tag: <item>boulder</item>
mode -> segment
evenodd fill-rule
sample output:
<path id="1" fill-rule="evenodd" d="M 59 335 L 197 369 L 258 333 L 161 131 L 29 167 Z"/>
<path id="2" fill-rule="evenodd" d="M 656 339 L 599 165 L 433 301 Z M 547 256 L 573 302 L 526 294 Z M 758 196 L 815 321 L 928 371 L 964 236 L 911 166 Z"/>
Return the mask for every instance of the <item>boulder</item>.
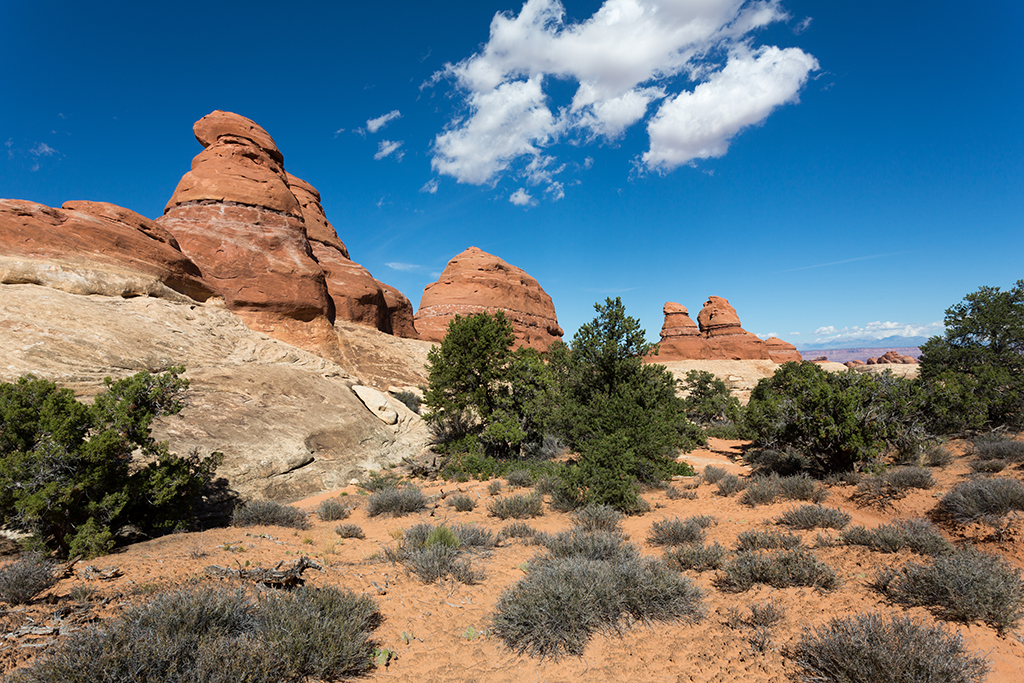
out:
<path id="1" fill-rule="evenodd" d="M 795 346 L 776 337 L 771 337 L 764 341 L 767 348 L 770 359 L 777 363 L 796 362 L 800 362 L 803 360 L 801 355 Z"/>
<path id="2" fill-rule="evenodd" d="M 862 366 L 866 365 L 865 361 L 856 360 L 852 360 L 844 363 L 845 366 L 852 369 Z"/>
<path id="3" fill-rule="evenodd" d="M 110 296 L 158 296 L 175 300 L 188 299 L 204 301 L 215 295 L 214 289 L 204 278 L 198 266 L 183 252 L 172 234 L 153 221 L 127 209 L 108 203 L 80 201 L 68 201 L 59 209 L 28 201 L 1 199 L 0 204 L 0 283 L 10 284 L 33 283 L 77 294 L 100 294 Z"/>
<path id="4" fill-rule="evenodd" d="M 521 269 L 475 247 L 471 247 L 450 260 L 438 281 L 425 286 L 419 309 L 415 316 L 415 327 L 422 339 L 439 341 L 444 338 L 449 322 L 457 315 L 464 316 L 502 311 L 513 326 L 517 347 L 528 347 L 544 352 L 550 343 L 561 338 L 564 332 L 558 325 L 552 300 L 535 279 Z"/>
<path id="5" fill-rule="evenodd" d="M 352 391 L 372 414 L 383 422 L 388 425 L 393 425 L 397 423 L 399 418 L 397 411 L 391 404 L 384 394 L 372 388 L 360 385 L 352 385 Z"/>
<path id="6" fill-rule="evenodd" d="M 891 350 L 878 357 L 867 358 L 866 365 L 895 364 L 916 364 L 919 362 L 912 356 L 908 356 L 901 355 L 895 351 Z"/>

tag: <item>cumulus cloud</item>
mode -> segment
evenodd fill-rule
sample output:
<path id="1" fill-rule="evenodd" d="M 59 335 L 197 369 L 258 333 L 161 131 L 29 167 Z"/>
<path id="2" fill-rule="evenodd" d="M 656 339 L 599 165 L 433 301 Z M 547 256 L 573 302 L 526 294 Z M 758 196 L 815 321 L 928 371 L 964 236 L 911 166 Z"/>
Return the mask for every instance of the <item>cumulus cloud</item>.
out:
<path id="1" fill-rule="evenodd" d="M 817 60 L 797 48 L 751 47 L 751 31 L 789 18 L 775 0 L 606 0 L 592 16 L 580 22 L 568 22 L 560 0 L 526 0 L 518 15 L 499 13 L 492 20 L 489 39 L 479 52 L 434 74 L 428 84 L 451 78 L 462 95 L 463 112 L 435 137 L 432 162 L 434 170 L 464 183 L 492 185 L 504 174 L 520 175 L 533 184 L 552 183 L 561 167 L 550 150 L 559 141 L 617 140 L 631 127 L 649 117 L 650 148 L 641 159 L 648 170 L 666 171 L 693 160 L 724 155 L 732 138 L 745 128 L 760 123 L 779 105 L 795 101 L 810 72 L 818 68 Z M 573 81 L 577 86 L 570 103 L 554 109 L 547 92 L 553 81 Z"/>
<path id="2" fill-rule="evenodd" d="M 942 322 L 922 323 L 907 323 L 888 321 L 874 321 L 861 326 L 851 326 L 839 328 L 832 326 L 825 326 L 817 328 L 813 333 L 816 338 L 812 341 L 816 343 L 827 342 L 854 342 L 868 340 L 877 340 L 892 336 L 908 337 L 933 336 L 942 333 L 944 326 Z"/>
<path id="3" fill-rule="evenodd" d="M 378 150 L 374 156 L 374 160 L 381 160 L 391 155 L 395 156 L 396 160 L 400 160 L 404 156 L 404 152 L 398 151 L 403 144 L 403 141 L 399 141 L 381 140 L 378 145 Z"/>
<path id="4" fill-rule="evenodd" d="M 532 206 L 536 204 L 536 202 L 530 194 L 524 188 L 519 188 L 510 196 L 509 201 L 517 206 Z"/>
<path id="5" fill-rule="evenodd" d="M 401 114 L 399 110 L 393 110 L 379 117 L 367 120 L 365 128 L 367 132 L 372 134 L 376 133 L 391 121 L 400 118 Z"/>

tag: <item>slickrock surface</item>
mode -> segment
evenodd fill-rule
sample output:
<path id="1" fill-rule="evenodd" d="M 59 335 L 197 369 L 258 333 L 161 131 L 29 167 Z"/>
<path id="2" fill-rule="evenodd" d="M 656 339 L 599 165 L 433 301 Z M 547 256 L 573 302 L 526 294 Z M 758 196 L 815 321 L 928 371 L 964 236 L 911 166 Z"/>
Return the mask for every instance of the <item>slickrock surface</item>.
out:
<path id="1" fill-rule="evenodd" d="M 471 247 L 450 260 L 438 281 L 426 286 L 415 319 L 415 326 L 421 338 L 434 341 L 443 340 L 448 324 L 455 315 L 467 316 L 484 312 L 493 313 L 501 309 L 514 327 L 517 347 L 530 347 L 544 352 L 550 343 L 562 337 L 563 331 L 558 325 L 553 302 L 537 281 L 521 269 L 475 247 Z"/>
<path id="2" fill-rule="evenodd" d="M 30 283 L 44 285 L 76 294 L 101 294 L 111 296 L 156 296 L 177 300 L 193 299 L 201 302 L 214 295 L 214 290 L 203 279 L 200 268 L 183 253 L 174 237 L 153 221 L 122 207 L 100 202 L 68 201 L 59 209 L 28 201 L 0 199 L 0 284 Z"/>
<path id="3" fill-rule="evenodd" d="M 344 333 L 360 345 L 347 351 L 374 369 L 368 376 L 253 331 L 222 306 L 181 303 L 146 296 L 127 299 L 99 296 L 79 296 L 37 285 L 0 285 L 0 346 L 4 351 L 0 381 L 12 381 L 28 371 L 88 397 L 101 389 L 103 376 L 125 377 L 141 370 L 159 371 L 174 365 L 185 365 L 190 384 L 183 412 L 156 420 L 154 437 L 168 440 L 175 453 L 222 451 L 226 457 L 219 472 L 239 494 L 288 501 L 347 484 L 350 478 L 418 454 L 430 438 L 421 420 L 396 399 L 387 399 L 399 417 L 393 426 L 386 425 L 353 394 L 352 385 L 422 384 L 427 342 L 400 339 L 354 325 Z M 386 355 L 387 365 L 376 361 Z"/>

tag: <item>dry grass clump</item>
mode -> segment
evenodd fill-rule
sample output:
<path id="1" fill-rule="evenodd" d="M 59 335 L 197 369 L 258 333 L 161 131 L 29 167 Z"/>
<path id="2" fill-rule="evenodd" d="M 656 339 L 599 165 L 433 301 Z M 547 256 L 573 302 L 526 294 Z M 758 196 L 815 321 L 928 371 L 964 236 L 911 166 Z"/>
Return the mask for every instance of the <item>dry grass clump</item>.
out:
<path id="1" fill-rule="evenodd" d="M 732 560 L 724 565 L 717 583 L 724 591 L 741 592 L 748 590 L 756 584 L 764 584 L 779 588 L 798 586 L 814 587 L 823 590 L 833 590 L 841 584 L 836 572 L 822 562 L 815 555 L 804 549 L 799 548 L 773 552 L 755 551 L 738 553 Z"/>
<path id="2" fill-rule="evenodd" d="M 342 524 L 335 527 L 334 531 L 341 538 L 347 538 L 364 539 L 365 535 L 361 527 L 355 524 Z"/>
<path id="3" fill-rule="evenodd" d="M 753 478 L 739 499 L 741 503 L 755 507 L 759 505 L 771 504 L 777 500 L 798 500 L 819 503 L 827 497 L 829 491 L 805 474 L 800 474 L 781 477 L 774 473 L 769 476 L 758 476 Z"/>
<path id="4" fill-rule="evenodd" d="M 5 602 L 10 605 L 20 605 L 29 603 L 32 599 L 58 582 L 59 578 L 56 574 L 56 564 L 37 553 L 30 553 L 0 568 L 0 601 Z"/>
<path id="5" fill-rule="evenodd" d="M 340 521 L 349 517 L 354 506 L 344 504 L 335 498 L 322 501 L 317 509 L 317 515 L 323 521 Z"/>
<path id="6" fill-rule="evenodd" d="M 606 531 L 587 532 L 575 529 L 555 536 L 548 554 L 530 561 L 527 577 L 501 594 L 492 621 L 492 631 L 515 651 L 541 657 L 581 656 L 588 641 L 596 631 L 620 628 L 624 618 L 645 622 L 664 621 L 696 622 L 704 617 L 703 592 L 688 579 L 671 570 L 660 561 L 640 557 L 635 547 L 625 543 L 621 535 Z"/>
<path id="7" fill-rule="evenodd" d="M 727 497 L 744 490 L 747 486 L 748 482 L 732 474 L 726 474 L 717 481 L 717 494 L 722 496 Z"/>
<path id="8" fill-rule="evenodd" d="M 908 563 L 899 570 L 888 568 L 880 570 L 872 586 L 898 604 L 931 607 L 940 618 L 966 622 L 980 620 L 991 625 L 1001 632 L 1014 627 L 1021 616 L 1024 605 L 1024 584 L 1021 580 L 1020 571 L 999 557 L 967 547 L 935 557 L 931 564 Z"/>
<path id="9" fill-rule="evenodd" d="M 922 458 L 923 464 L 928 467 L 937 467 L 942 468 L 952 463 L 954 459 L 952 452 L 942 444 L 934 444 L 927 447 Z"/>
<path id="10" fill-rule="evenodd" d="M 958 484 L 943 496 L 939 503 L 939 510 L 960 524 L 967 524 L 979 521 L 995 526 L 999 524 L 1001 519 L 1011 512 L 1024 510 L 1024 484 L 1014 479 L 1000 477 L 994 478 L 975 479 Z"/>
<path id="11" fill-rule="evenodd" d="M 309 529 L 309 524 L 306 513 L 294 507 L 267 500 L 250 500 L 235 508 L 232 517 L 232 525 L 241 527 L 265 525 L 270 526 L 277 526 L 300 529 Z"/>
<path id="12" fill-rule="evenodd" d="M 737 534 L 736 552 L 745 552 L 757 550 L 790 549 L 796 549 L 802 545 L 802 539 L 794 534 L 775 531 L 753 530 Z"/>
<path id="13" fill-rule="evenodd" d="M 986 459 L 982 460 L 976 460 L 969 463 L 970 468 L 975 472 L 979 473 L 988 474 L 998 473 L 1006 469 L 1007 465 L 1007 461 L 1000 459 Z"/>
<path id="14" fill-rule="evenodd" d="M 40 657 L 31 666 L 11 674 L 12 683 L 92 683 L 96 681 L 145 681 L 149 683 L 179 683 L 185 681 L 271 683 L 311 679 L 332 679 L 357 675 L 371 668 L 375 643 L 368 638 L 381 621 L 381 614 L 372 599 L 333 588 L 300 588 L 287 592 L 273 592 L 256 599 L 244 591 L 220 586 L 202 586 L 161 594 L 147 604 L 127 610 L 124 616 L 70 635 Z"/>
<path id="15" fill-rule="evenodd" d="M 705 525 L 701 521 L 693 518 L 685 519 L 675 518 L 653 522 L 647 537 L 647 543 L 656 546 L 677 546 L 696 543 L 702 543 L 705 537 Z"/>
<path id="16" fill-rule="evenodd" d="M 449 504 L 458 512 L 470 512 L 476 507 L 476 500 L 466 494 L 459 494 L 451 497 Z"/>
<path id="17" fill-rule="evenodd" d="M 936 527 L 927 520 L 918 519 L 914 520 L 896 520 L 889 524 L 884 524 L 870 530 L 862 526 L 851 527 L 842 532 L 838 539 L 839 544 L 863 546 L 883 553 L 895 553 L 905 549 L 924 555 L 934 555 L 949 552 L 952 548 Z"/>
<path id="18" fill-rule="evenodd" d="M 727 552 L 726 548 L 716 542 L 709 546 L 700 544 L 690 544 L 670 549 L 664 553 L 663 560 L 666 565 L 678 571 L 686 570 L 703 571 L 708 571 L 721 568 L 724 563 Z"/>
<path id="19" fill-rule="evenodd" d="M 806 505 L 786 511 L 774 521 L 778 524 L 801 530 L 808 530 L 818 528 L 827 528 L 842 529 L 846 527 L 852 519 L 851 515 L 835 508 L 829 508 L 818 505 Z"/>
<path id="20" fill-rule="evenodd" d="M 950 634 L 940 626 L 925 626 L 905 616 L 894 616 L 887 620 L 875 613 L 834 619 L 826 625 L 813 630 L 805 630 L 795 649 L 795 661 L 807 672 L 803 680 L 837 683 L 981 683 L 990 667 L 983 658 L 970 656 L 966 651 L 960 633 Z"/>
<path id="21" fill-rule="evenodd" d="M 503 520 L 510 519 L 523 519 L 541 516 L 543 514 L 542 499 L 539 495 L 515 495 L 505 498 L 495 499 L 486 507 L 491 515 Z"/>
<path id="22" fill-rule="evenodd" d="M 1024 441 L 1016 441 L 1004 434 L 988 434 L 974 439 L 972 443 L 972 450 L 978 459 L 999 459 L 1010 462 L 1019 462 L 1024 461 Z"/>
<path id="23" fill-rule="evenodd" d="M 907 495 L 911 489 L 931 489 L 936 483 L 930 471 L 923 467 L 900 467 L 875 476 L 863 479 L 858 485 L 854 497 L 865 503 L 884 506 Z"/>
<path id="24" fill-rule="evenodd" d="M 472 525 L 460 525 L 450 528 L 442 524 L 437 526 L 427 523 L 422 523 L 406 529 L 397 548 L 386 548 L 385 557 L 395 563 L 402 563 L 426 583 L 432 583 L 449 578 L 468 585 L 476 584 L 483 580 L 483 573 L 472 569 L 469 559 L 463 556 L 462 551 L 466 549 L 492 548 L 497 544 L 494 535 L 486 529 Z"/>
<path id="25" fill-rule="evenodd" d="M 366 507 L 368 516 L 373 517 L 387 513 L 394 517 L 402 516 L 420 511 L 426 507 L 427 500 L 421 490 L 413 486 L 387 487 L 376 490 L 368 497 Z"/>

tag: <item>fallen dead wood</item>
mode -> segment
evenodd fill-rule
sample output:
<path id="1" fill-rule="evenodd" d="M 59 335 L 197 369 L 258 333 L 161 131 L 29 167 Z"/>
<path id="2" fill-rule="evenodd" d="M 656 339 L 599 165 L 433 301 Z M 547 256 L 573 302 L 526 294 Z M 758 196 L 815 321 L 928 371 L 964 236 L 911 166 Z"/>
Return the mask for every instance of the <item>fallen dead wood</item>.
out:
<path id="1" fill-rule="evenodd" d="M 233 569 L 216 565 L 207 566 L 205 571 L 208 575 L 220 578 L 236 578 L 273 587 L 288 588 L 302 585 L 304 581 L 302 574 L 305 569 L 316 569 L 323 572 L 323 567 L 313 560 L 303 556 L 286 569 L 281 569 L 284 561 L 279 562 L 273 569 L 258 567 Z"/>

